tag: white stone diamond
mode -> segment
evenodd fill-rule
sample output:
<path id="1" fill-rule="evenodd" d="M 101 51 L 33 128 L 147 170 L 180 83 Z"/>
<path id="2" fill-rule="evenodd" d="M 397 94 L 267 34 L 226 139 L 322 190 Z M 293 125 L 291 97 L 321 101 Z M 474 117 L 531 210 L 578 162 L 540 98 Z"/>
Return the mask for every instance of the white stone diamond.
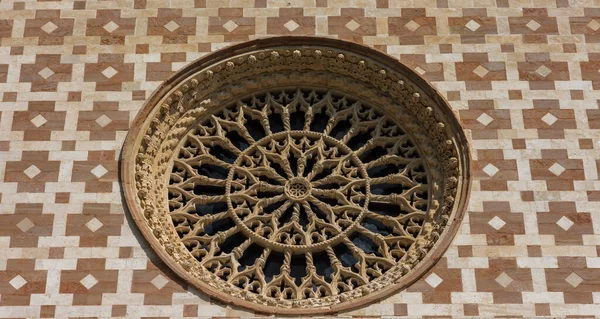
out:
<path id="1" fill-rule="evenodd" d="M 497 230 L 499 230 L 506 225 L 506 224 L 507 223 L 497 216 L 493 217 L 488 223 L 490 226 Z"/>
<path id="2" fill-rule="evenodd" d="M 112 21 L 110 21 L 110 22 L 104 25 L 103 27 L 107 32 L 111 33 L 115 31 L 115 30 L 119 28 L 119 25 Z"/>
<path id="3" fill-rule="evenodd" d="M 230 20 L 228 22 L 223 25 L 223 26 L 228 32 L 232 32 L 233 31 L 239 27 L 234 21 Z"/>
<path id="4" fill-rule="evenodd" d="M 564 230 L 566 231 L 571 228 L 574 224 L 574 222 L 568 218 L 564 216 L 563 216 L 555 223 Z"/>
<path id="5" fill-rule="evenodd" d="M 494 119 L 486 113 L 482 113 L 477 119 L 477 121 L 481 123 L 482 125 L 486 126 L 490 124 Z"/>
<path id="6" fill-rule="evenodd" d="M 292 32 L 297 29 L 297 28 L 301 26 L 293 20 L 290 20 L 284 24 L 284 27 L 287 29 L 291 32 Z"/>
<path id="7" fill-rule="evenodd" d="M 559 176 L 566 170 L 564 167 L 557 163 L 554 163 L 548 170 L 554 174 L 554 175 Z"/>
<path id="8" fill-rule="evenodd" d="M 105 127 L 112 122 L 112 119 L 111 119 L 107 116 L 103 114 L 103 115 L 99 117 L 94 121 L 103 128 Z"/>
<path id="9" fill-rule="evenodd" d="M 499 170 L 497 167 L 490 163 L 484 167 L 483 170 L 488 176 L 493 177 Z"/>
<path id="10" fill-rule="evenodd" d="M 105 167 L 101 165 L 97 165 L 94 169 L 91 170 L 91 173 L 95 175 L 98 179 L 99 178 L 105 175 L 108 171 Z"/>
<path id="11" fill-rule="evenodd" d="M 432 274 L 425 279 L 425 280 L 431 287 L 435 288 L 440 285 L 443 281 L 443 279 L 436 274 L 434 273 L 432 273 Z"/>
<path id="12" fill-rule="evenodd" d="M 495 281 L 503 287 L 505 288 L 513 282 L 513 279 L 505 273 L 504 272 L 498 276 L 495 280 Z"/>
<path id="13" fill-rule="evenodd" d="M 573 272 L 564 280 L 568 283 L 574 288 L 580 285 L 583 281 L 583 280 L 580 276 Z"/>
<path id="14" fill-rule="evenodd" d="M 49 34 L 56 30 L 59 27 L 55 25 L 55 24 L 50 21 L 51 22 L 48 22 L 41 27 L 41 29 L 45 32 Z"/>
<path id="15" fill-rule="evenodd" d="M 539 75 L 543 77 L 545 77 L 549 75 L 549 74 L 553 71 L 544 65 L 542 65 L 538 69 L 537 68 L 535 72 Z"/>
<path id="16" fill-rule="evenodd" d="M 89 274 L 81 280 L 80 283 L 88 290 L 94 286 L 98 283 L 98 281 L 95 277 L 90 274 Z"/>
<path id="17" fill-rule="evenodd" d="M 422 68 L 417 66 L 415 69 L 415 71 L 421 75 L 422 75 L 426 73 L 426 70 L 422 69 Z"/>
<path id="18" fill-rule="evenodd" d="M 32 123 L 32 124 L 39 128 L 41 126 L 48 122 L 47 121 L 45 117 L 40 114 L 38 115 L 29 121 Z"/>
<path id="19" fill-rule="evenodd" d="M 538 22 L 532 19 L 526 25 L 530 30 L 534 31 L 538 30 L 541 26 Z"/>
<path id="20" fill-rule="evenodd" d="M 171 21 L 164 25 L 164 26 L 168 31 L 172 32 L 176 30 L 181 26 L 174 21 L 172 19 Z"/>
<path id="21" fill-rule="evenodd" d="M 411 31 L 411 32 L 416 30 L 421 26 L 413 20 L 410 21 L 404 25 L 407 29 Z"/>
<path id="22" fill-rule="evenodd" d="M 540 119 L 550 126 L 554 124 L 558 119 L 558 118 L 553 115 L 554 114 L 548 113 Z"/>
<path id="23" fill-rule="evenodd" d="M 485 77 L 489 72 L 486 68 L 481 65 L 478 66 L 478 67 L 473 70 L 473 72 L 481 78 Z"/>
<path id="24" fill-rule="evenodd" d="M 94 232 L 96 231 L 103 226 L 103 223 L 100 221 L 95 217 L 94 218 L 89 221 L 89 222 L 85 224 L 87 228 Z"/>
<path id="25" fill-rule="evenodd" d="M 470 20 L 466 25 L 465 23 L 465 27 L 474 32 L 475 31 L 481 27 L 481 25 L 475 21 L 474 20 Z"/>
<path id="26" fill-rule="evenodd" d="M 108 67 L 102 71 L 102 74 L 106 77 L 110 79 L 111 78 L 119 72 L 116 70 L 111 66 L 110 66 Z"/>
<path id="27" fill-rule="evenodd" d="M 353 19 L 346 24 L 345 23 L 345 27 L 352 31 L 355 31 L 357 29 L 361 26 L 358 22 Z"/>
<path id="28" fill-rule="evenodd" d="M 156 288 L 160 290 L 161 289 L 170 281 L 162 275 L 160 274 L 156 276 L 151 282 Z"/>
<path id="29" fill-rule="evenodd" d="M 18 290 L 28 282 L 20 275 L 18 275 L 9 281 L 9 283 L 12 287 L 13 286 L 14 289 Z"/>
<path id="30" fill-rule="evenodd" d="M 34 224 L 29 218 L 25 218 L 17 224 L 17 226 L 22 232 L 26 232 L 31 229 L 34 225 Z"/>
<path id="31" fill-rule="evenodd" d="M 600 23 L 594 19 L 587 24 L 587 27 L 594 31 L 598 31 L 599 28 L 600 30 Z"/>
<path id="32" fill-rule="evenodd" d="M 44 79 L 46 80 L 47 79 L 56 73 L 48 67 L 45 67 L 45 68 L 38 72 L 38 76 L 39 75 Z"/>
<path id="33" fill-rule="evenodd" d="M 27 168 L 27 169 L 23 171 L 30 179 L 32 179 L 36 176 L 42 171 L 34 165 L 32 165 Z"/>

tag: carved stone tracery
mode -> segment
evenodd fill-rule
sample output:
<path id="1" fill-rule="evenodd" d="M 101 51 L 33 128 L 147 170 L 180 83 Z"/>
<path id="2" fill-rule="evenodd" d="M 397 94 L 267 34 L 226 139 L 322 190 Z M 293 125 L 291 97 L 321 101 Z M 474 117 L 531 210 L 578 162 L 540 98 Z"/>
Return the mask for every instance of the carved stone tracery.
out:
<path id="1" fill-rule="evenodd" d="M 136 159 L 124 173 L 124 181 L 133 178 L 128 190 L 128 203 L 136 221 L 149 241 L 164 250 L 160 255 L 176 272 L 217 298 L 266 312 L 287 313 L 314 313 L 335 311 L 373 300 L 376 295 L 407 284 L 406 275 L 422 273 L 433 261 L 423 262 L 440 237 L 453 235 L 445 231 L 452 218 L 460 217 L 468 187 L 468 154 L 460 128 L 439 97 L 414 85 L 404 69 L 399 71 L 372 57 L 336 45 L 326 46 L 305 39 L 305 43 L 282 46 L 243 46 L 220 61 L 182 71 L 174 89 L 160 91 L 141 121 L 140 136 L 133 136 L 126 148 Z"/>

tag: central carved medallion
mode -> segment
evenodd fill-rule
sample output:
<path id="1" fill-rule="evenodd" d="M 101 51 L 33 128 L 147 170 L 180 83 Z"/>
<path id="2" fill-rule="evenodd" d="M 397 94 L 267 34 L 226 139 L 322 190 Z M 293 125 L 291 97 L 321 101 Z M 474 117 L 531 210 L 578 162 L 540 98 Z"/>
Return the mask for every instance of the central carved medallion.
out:
<path id="1" fill-rule="evenodd" d="M 311 194 L 312 186 L 307 178 L 301 177 L 296 177 L 287 181 L 285 185 L 285 194 L 287 199 L 295 201 L 302 201 L 308 198 L 309 195 Z"/>
<path id="2" fill-rule="evenodd" d="M 441 255 L 456 231 L 468 192 L 468 152 L 464 135 L 448 107 L 433 89 L 396 61 L 366 48 L 349 46 L 341 41 L 287 38 L 284 45 L 273 45 L 268 39 L 240 45 L 222 53 L 222 57 L 211 56 L 185 68 L 151 98 L 128 137 L 124 155 L 123 181 L 129 207 L 142 232 L 162 259 L 182 277 L 205 292 L 224 301 L 271 313 L 302 314 L 333 312 L 374 301 L 418 279 Z"/>

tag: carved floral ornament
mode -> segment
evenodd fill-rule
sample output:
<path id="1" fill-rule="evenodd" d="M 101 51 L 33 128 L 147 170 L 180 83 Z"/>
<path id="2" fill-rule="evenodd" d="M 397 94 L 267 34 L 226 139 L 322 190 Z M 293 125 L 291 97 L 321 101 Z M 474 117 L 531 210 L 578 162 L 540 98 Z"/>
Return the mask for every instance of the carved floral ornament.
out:
<path id="1" fill-rule="evenodd" d="M 426 82 L 391 57 L 359 45 L 330 39 L 285 37 L 256 40 L 225 49 L 194 62 L 161 85 L 140 112 L 126 140 L 122 160 L 122 181 L 131 214 L 149 243 L 166 264 L 188 282 L 214 298 L 265 313 L 296 314 L 331 313 L 376 301 L 414 282 L 440 258 L 456 232 L 465 207 L 469 189 L 469 156 L 466 138 L 446 102 Z"/>

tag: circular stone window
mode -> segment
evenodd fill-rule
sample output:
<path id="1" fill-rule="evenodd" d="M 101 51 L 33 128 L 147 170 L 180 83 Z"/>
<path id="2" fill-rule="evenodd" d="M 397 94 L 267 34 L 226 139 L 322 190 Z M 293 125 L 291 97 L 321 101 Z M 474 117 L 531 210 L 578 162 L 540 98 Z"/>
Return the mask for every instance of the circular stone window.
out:
<path id="1" fill-rule="evenodd" d="M 458 229 L 469 191 L 469 152 L 463 131 L 444 99 L 420 77 L 393 58 L 363 46 L 332 39 L 284 37 L 256 40 L 226 48 L 191 64 L 165 82 L 145 104 L 129 133 L 122 156 L 122 181 L 128 207 L 140 230 L 162 260 L 180 276 L 212 297 L 261 312 L 285 314 L 310 314 L 335 312 L 374 302 L 414 282 L 440 258 Z"/>

